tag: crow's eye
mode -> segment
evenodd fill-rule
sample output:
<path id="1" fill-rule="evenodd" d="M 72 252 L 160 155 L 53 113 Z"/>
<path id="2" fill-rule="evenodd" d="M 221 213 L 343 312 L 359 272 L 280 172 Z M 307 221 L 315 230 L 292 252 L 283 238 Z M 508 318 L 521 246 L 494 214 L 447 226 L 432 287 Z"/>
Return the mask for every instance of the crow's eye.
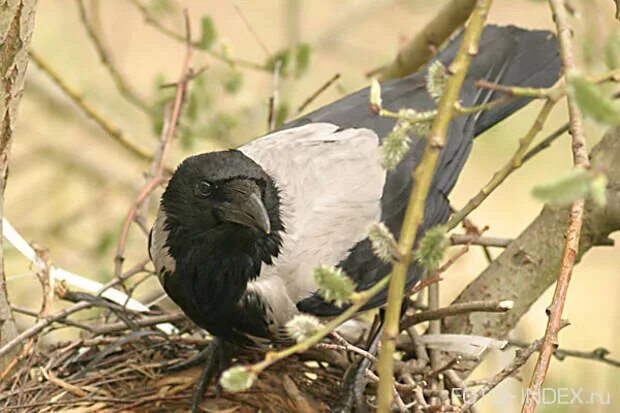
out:
<path id="1" fill-rule="evenodd" d="M 213 184 L 205 180 L 202 180 L 196 184 L 194 192 L 196 196 L 203 198 L 207 198 L 208 197 L 212 194 Z"/>

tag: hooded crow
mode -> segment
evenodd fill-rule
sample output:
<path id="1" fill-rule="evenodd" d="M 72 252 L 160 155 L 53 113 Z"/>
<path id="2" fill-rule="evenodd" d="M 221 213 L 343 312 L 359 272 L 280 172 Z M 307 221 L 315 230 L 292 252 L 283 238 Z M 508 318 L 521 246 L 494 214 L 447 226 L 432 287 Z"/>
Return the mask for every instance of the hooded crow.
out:
<path id="1" fill-rule="evenodd" d="M 325 301 L 318 293 L 312 270 L 321 265 L 336 265 L 352 278 L 358 290 L 366 290 L 388 274 L 392 268 L 373 253 L 367 234 L 370 223 L 382 222 L 398 237 L 413 181 L 412 172 L 420 160 L 426 143 L 424 137 L 411 134 L 409 152 L 393 170 L 382 169 L 379 145 L 394 126 L 395 119 L 380 116 L 369 109 L 369 89 L 363 89 L 287 124 L 278 130 L 237 149 L 196 155 L 183 161 L 172 176 L 162 197 L 159 212 L 149 238 L 149 252 L 162 285 L 169 296 L 195 323 L 216 337 L 216 344 L 261 345 L 281 338 L 284 324 L 300 311 L 324 317 L 336 315 L 345 309 Z M 525 30 L 515 27 L 487 26 L 483 31 L 478 54 L 473 58 L 460 95 L 461 105 L 471 106 L 488 102 L 496 97 L 493 92 L 476 88 L 474 81 L 484 79 L 493 82 L 526 87 L 549 87 L 557 81 L 560 68 L 556 40 L 551 32 Z M 428 229 L 447 220 L 451 212 L 448 197 L 470 152 L 472 139 L 525 105 L 528 99 L 516 99 L 483 112 L 455 118 L 451 124 L 446 145 L 442 151 L 425 207 L 425 216 L 418 238 Z M 424 86 L 428 65 L 417 73 L 381 84 L 383 107 L 395 111 L 405 107 L 421 111 L 434 109 L 436 105 Z M 453 60 L 463 35 L 453 40 L 434 57 L 446 66 Z M 407 283 L 411 287 L 422 274 L 421 266 L 414 264 L 409 269 Z M 386 292 L 373 298 L 366 308 L 378 307 L 385 303 Z M 219 368 L 211 363 L 209 376 Z"/>

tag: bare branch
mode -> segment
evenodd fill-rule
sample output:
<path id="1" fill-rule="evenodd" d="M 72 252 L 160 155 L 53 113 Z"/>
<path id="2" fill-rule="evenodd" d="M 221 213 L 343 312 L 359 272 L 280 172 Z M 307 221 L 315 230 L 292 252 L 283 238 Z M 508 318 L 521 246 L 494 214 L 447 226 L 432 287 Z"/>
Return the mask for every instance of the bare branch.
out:
<path id="1" fill-rule="evenodd" d="M 15 347 L 26 340 L 38 334 L 50 325 L 56 321 L 64 318 L 78 311 L 91 307 L 93 303 L 81 301 L 63 310 L 45 317 L 40 320 L 32 326 L 5 344 L 0 349 L 0 357 L 2 357 Z"/>
<path id="2" fill-rule="evenodd" d="M 598 361 L 615 367 L 620 367 L 620 361 L 606 357 L 610 354 L 610 351 L 603 347 L 599 347 L 590 351 L 575 350 L 560 348 L 555 349 L 553 356 L 562 361 L 567 357 Z M 516 340 L 509 340 L 509 344 L 516 347 L 525 348 L 529 346 L 529 343 Z"/>
<path id="3" fill-rule="evenodd" d="M 519 145 L 515 153 L 511 158 L 501 169 L 496 172 L 488 183 L 462 208 L 452 216 L 447 225 L 448 228 L 453 228 L 481 204 L 508 176 L 522 165 L 525 156 L 529 147 L 542 128 L 552 110 L 560 96 L 559 94 L 555 94 L 548 97 L 531 127 L 525 136 L 520 140 Z"/>
<path id="4" fill-rule="evenodd" d="M 511 309 L 513 305 L 513 302 L 509 300 L 505 300 L 501 301 L 474 301 L 466 303 L 460 303 L 441 308 L 435 310 L 431 309 L 426 311 L 419 312 L 405 318 L 400 325 L 400 329 L 402 330 L 423 322 L 433 320 L 438 320 L 447 317 L 465 313 L 478 312 L 505 312 Z"/>
<path id="5" fill-rule="evenodd" d="M 118 242 L 116 255 L 114 260 L 115 266 L 115 278 L 121 277 L 124 259 L 125 247 L 131 224 L 137 216 L 142 204 L 155 189 L 166 181 L 164 176 L 165 164 L 165 160 L 169 151 L 176 132 L 176 127 L 179 121 L 183 102 L 187 89 L 187 85 L 192 77 L 192 75 L 189 65 L 192 52 L 191 30 L 187 11 L 185 11 L 186 37 L 186 48 L 184 57 L 181 68 L 181 73 L 177 82 L 175 99 L 169 119 L 164 130 L 166 134 L 161 146 L 153 160 L 151 170 L 155 172 L 150 180 L 147 181 L 136 197 L 125 218 Z"/>
<path id="6" fill-rule="evenodd" d="M 503 314 L 483 313 L 473 313 L 451 317 L 444 320 L 444 331 L 456 334 L 470 334 L 504 339 L 516 325 L 520 319 L 557 278 L 557 272 L 561 262 L 562 244 L 548 240 L 562 240 L 566 229 L 566 217 L 569 211 L 569 207 L 553 206 L 545 206 L 539 216 L 471 283 L 460 294 L 454 302 L 463 303 L 478 300 L 492 300 L 511 299 L 515 304 L 513 309 Z M 609 234 L 620 229 L 620 129 L 612 129 L 593 149 L 590 155 L 593 169 L 605 171 L 608 180 L 607 203 L 603 208 L 591 202 L 586 203 L 586 213 L 577 261 L 594 246 L 609 244 Z M 467 372 L 474 368 L 477 362 L 466 362 L 467 366 L 463 365 L 463 370 Z"/>
<path id="7" fill-rule="evenodd" d="M 504 248 L 508 246 L 513 239 L 490 237 L 483 237 L 473 234 L 472 235 L 466 234 L 450 234 L 450 240 L 453 245 L 473 245 L 493 247 Z"/>
<path id="8" fill-rule="evenodd" d="M 530 357 L 540 346 L 542 340 L 538 340 L 522 350 L 518 350 L 515 358 L 497 374 L 487 381 L 483 387 L 468 397 L 467 397 L 465 402 L 461 407 L 461 412 L 466 412 L 473 406 L 483 397 L 487 394 L 500 383 L 510 376 L 527 362 Z"/>
<path id="9" fill-rule="evenodd" d="M 558 344 L 558 335 L 563 310 L 579 246 L 585 211 L 585 199 L 580 199 L 573 202 L 570 208 L 568 227 L 565 236 L 564 250 L 562 256 L 560 269 L 552 302 L 547 310 L 549 319 L 538 359 L 533 373 L 522 409 L 522 413 L 533 413 L 539 401 L 534 393 L 542 387 L 547 373 L 552 355 Z M 576 70 L 572 41 L 572 34 L 569 26 L 565 8 L 564 0 L 549 0 L 553 14 L 553 18 L 556 24 L 561 57 L 565 76 Z M 575 168 L 590 169 L 590 162 L 588 158 L 583 118 L 575 99 L 569 93 L 567 97 L 574 164 Z"/>

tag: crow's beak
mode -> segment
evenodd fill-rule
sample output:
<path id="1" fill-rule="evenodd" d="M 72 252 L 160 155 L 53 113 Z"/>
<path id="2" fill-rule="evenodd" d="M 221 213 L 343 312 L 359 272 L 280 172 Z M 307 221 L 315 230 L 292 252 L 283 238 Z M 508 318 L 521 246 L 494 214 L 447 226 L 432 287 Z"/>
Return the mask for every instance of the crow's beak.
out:
<path id="1" fill-rule="evenodd" d="M 234 201 L 229 204 L 226 208 L 221 211 L 221 218 L 226 221 L 243 225 L 248 227 L 257 229 L 267 234 L 271 231 L 270 219 L 266 209 L 260 197 L 255 191 L 249 193 L 239 192 L 234 196 Z"/>

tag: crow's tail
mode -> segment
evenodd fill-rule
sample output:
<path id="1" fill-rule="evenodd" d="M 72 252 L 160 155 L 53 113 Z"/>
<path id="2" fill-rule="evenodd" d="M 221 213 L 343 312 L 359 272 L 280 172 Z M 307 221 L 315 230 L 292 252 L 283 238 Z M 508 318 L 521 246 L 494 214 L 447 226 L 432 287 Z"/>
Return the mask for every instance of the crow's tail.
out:
<path id="1" fill-rule="evenodd" d="M 560 60 L 556 37 L 549 31 L 523 29 L 513 26 L 500 26 L 490 25 L 485 27 L 479 43 L 479 54 L 472 60 L 463 89 L 462 96 L 475 97 L 465 104 L 478 105 L 499 97 L 497 92 L 493 93 L 487 90 L 476 89 L 474 82 L 481 79 L 500 84 L 537 88 L 550 87 L 557 81 L 560 69 Z M 530 99 L 521 98 L 480 113 L 470 118 L 474 136 L 483 132 L 527 104 Z M 454 58 L 461 42 L 462 34 L 460 34 L 441 51 L 437 57 L 445 65 L 449 64 Z"/>

